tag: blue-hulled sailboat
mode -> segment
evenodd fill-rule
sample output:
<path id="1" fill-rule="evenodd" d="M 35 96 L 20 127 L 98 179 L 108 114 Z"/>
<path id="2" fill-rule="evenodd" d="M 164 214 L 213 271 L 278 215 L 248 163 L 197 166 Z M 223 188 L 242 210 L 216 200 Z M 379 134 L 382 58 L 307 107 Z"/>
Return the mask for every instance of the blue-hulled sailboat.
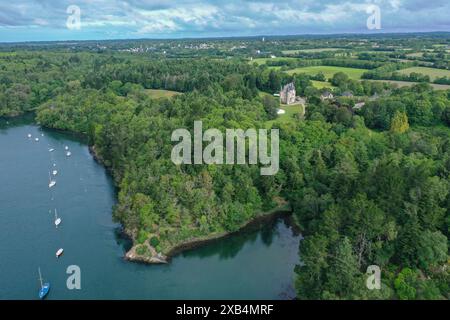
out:
<path id="1" fill-rule="evenodd" d="M 39 273 L 39 278 L 41 289 L 40 287 L 39 293 L 39 297 L 40 299 L 44 299 L 48 293 L 50 289 L 50 284 L 48 283 L 43 283 L 43 280 L 41 274 L 40 268 L 38 269 Z"/>

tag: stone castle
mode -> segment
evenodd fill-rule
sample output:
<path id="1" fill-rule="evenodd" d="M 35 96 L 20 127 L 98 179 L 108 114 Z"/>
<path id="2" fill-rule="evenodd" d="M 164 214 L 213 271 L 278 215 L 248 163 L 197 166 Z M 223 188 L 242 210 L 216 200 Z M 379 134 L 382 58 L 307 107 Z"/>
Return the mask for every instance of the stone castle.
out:
<path id="1" fill-rule="evenodd" d="M 290 105 L 296 102 L 296 92 L 295 88 L 294 83 L 290 83 L 286 85 L 285 85 L 280 92 L 280 100 L 282 104 Z"/>

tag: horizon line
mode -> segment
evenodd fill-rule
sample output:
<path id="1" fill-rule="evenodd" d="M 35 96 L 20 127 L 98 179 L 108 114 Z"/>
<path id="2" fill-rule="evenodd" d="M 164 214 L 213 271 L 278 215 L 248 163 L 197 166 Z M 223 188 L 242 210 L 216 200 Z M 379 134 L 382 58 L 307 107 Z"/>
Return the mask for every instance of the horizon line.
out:
<path id="1" fill-rule="evenodd" d="M 319 37 L 334 36 L 368 36 L 391 35 L 402 35 L 425 34 L 450 34 L 450 31 L 441 31 L 443 30 L 430 31 L 392 32 L 388 31 L 384 32 L 382 30 L 375 32 L 350 32 L 328 33 L 316 33 L 294 34 L 285 34 L 267 35 L 261 34 L 249 35 L 211 36 L 200 36 L 178 37 L 156 38 L 148 38 L 144 37 L 140 38 L 125 38 L 103 39 L 81 39 L 51 40 L 40 40 L 18 41 L 0 41 L 0 45 L 7 44 L 19 44 L 48 43 L 71 42 L 97 42 L 120 41 L 159 41 L 182 40 L 203 40 L 201 39 L 209 40 L 232 39 L 268 38 L 287 37 L 298 37 L 315 36 Z"/>

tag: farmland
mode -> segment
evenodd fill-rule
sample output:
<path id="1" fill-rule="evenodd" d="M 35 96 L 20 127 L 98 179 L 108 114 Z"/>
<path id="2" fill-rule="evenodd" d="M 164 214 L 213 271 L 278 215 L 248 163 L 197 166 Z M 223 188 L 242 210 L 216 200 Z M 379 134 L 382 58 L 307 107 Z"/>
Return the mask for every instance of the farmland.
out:
<path id="1" fill-rule="evenodd" d="M 371 80 L 369 81 L 380 82 L 384 82 L 392 84 L 398 87 L 410 87 L 419 83 L 415 82 L 404 81 L 388 80 Z M 446 90 L 450 89 L 450 85 L 436 84 L 430 84 L 433 89 L 438 90 Z"/>
<path id="2" fill-rule="evenodd" d="M 326 66 L 313 66 L 309 67 L 298 68 L 287 71 L 289 75 L 296 74 L 304 73 L 308 75 L 314 75 L 322 72 L 325 76 L 328 79 L 332 78 L 334 74 L 339 73 L 337 72 L 342 72 L 348 75 L 350 79 L 356 80 L 361 78 L 362 74 L 368 70 L 363 69 L 353 68 L 342 67 Z"/>
<path id="3" fill-rule="evenodd" d="M 450 70 L 446 70 L 433 68 L 423 67 L 413 67 L 405 69 L 398 71 L 402 74 L 406 74 L 408 75 L 414 72 L 429 76 L 432 81 L 436 79 L 436 78 L 445 77 L 445 76 L 450 77 Z"/>
<path id="4" fill-rule="evenodd" d="M 312 49 L 308 49 L 292 50 L 286 50 L 281 52 L 284 54 L 289 55 L 293 55 L 298 54 L 303 52 L 306 53 L 315 53 L 320 52 L 333 51 L 342 50 L 342 48 L 316 48 Z"/>

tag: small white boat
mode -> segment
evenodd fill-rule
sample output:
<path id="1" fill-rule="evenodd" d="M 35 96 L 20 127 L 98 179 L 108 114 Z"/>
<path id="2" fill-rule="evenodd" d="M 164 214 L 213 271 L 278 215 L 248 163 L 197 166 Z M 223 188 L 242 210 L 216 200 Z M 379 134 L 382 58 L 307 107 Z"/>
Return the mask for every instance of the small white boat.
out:
<path id="1" fill-rule="evenodd" d="M 55 186 L 56 185 L 56 181 L 51 179 L 50 172 L 49 174 L 49 188 L 51 188 Z"/>
<path id="2" fill-rule="evenodd" d="M 67 146 L 65 146 L 65 150 L 69 150 L 69 147 Z"/>
<path id="3" fill-rule="evenodd" d="M 54 162 L 53 167 L 56 167 L 56 164 Z"/>
<path id="4" fill-rule="evenodd" d="M 49 152 L 53 152 L 55 149 L 54 148 L 50 148 L 49 151 Z"/>
<path id="5" fill-rule="evenodd" d="M 58 171 L 57 170 L 53 170 L 52 173 L 55 177 L 58 173 Z"/>
<path id="6" fill-rule="evenodd" d="M 63 248 L 59 248 L 61 249 L 58 249 L 56 253 L 56 257 L 58 258 L 62 255 L 64 251 Z"/>
<path id="7" fill-rule="evenodd" d="M 27 135 L 29 139 L 30 138 L 33 136 L 30 134 Z"/>
<path id="8" fill-rule="evenodd" d="M 41 136 L 44 137 L 44 134 L 42 132 Z"/>
<path id="9" fill-rule="evenodd" d="M 62 222 L 61 217 L 60 219 L 57 215 L 57 211 L 55 208 L 55 220 L 54 222 L 56 227 L 58 227 L 61 223 Z"/>
<path id="10" fill-rule="evenodd" d="M 66 154 L 67 157 L 70 157 L 71 156 L 71 152 L 69 150 Z"/>
<path id="11" fill-rule="evenodd" d="M 39 138 L 35 138 L 35 141 L 38 142 L 39 140 Z"/>

